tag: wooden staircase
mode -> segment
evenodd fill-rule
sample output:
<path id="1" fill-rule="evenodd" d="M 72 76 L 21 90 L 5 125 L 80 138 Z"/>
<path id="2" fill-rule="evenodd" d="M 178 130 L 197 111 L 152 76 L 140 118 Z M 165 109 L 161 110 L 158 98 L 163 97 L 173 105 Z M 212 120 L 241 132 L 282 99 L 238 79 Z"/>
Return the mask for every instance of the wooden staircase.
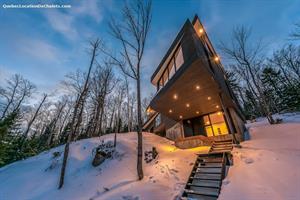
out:
<path id="1" fill-rule="evenodd" d="M 216 141 L 214 141 L 210 149 L 209 154 L 222 153 L 227 152 L 231 152 L 231 151 L 233 148 L 233 142 L 230 138 L 230 140 Z"/>
<path id="2" fill-rule="evenodd" d="M 232 149 L 232 140 L 225 140 L 223 141 L 214 141 L 214 142 L 209 152 L 209 154 L 199 155 L 198 156 L 191 173 L 183 193 L 181 199 L 210 200 L 216 200 L 218 197 L 221 189 L 222 181 L 225 176 L 226 165 L 228 162 L 228 155 Z"/>

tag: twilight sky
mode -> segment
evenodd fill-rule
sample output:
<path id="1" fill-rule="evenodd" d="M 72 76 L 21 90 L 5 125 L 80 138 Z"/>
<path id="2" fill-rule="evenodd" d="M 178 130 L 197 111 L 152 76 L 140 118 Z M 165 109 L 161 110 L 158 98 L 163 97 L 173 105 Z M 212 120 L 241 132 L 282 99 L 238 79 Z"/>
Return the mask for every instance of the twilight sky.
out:
<path id="1" fill-rule="evenodd" d="M 59 83 L 67 73 L 74 71 L 79 68 L 85 70 L 88 65 L 88 58 L 86 50 L 88 40 L 98 37 L 111 41 L 107 29 L 107 22 L 112 15 L 118 14 L 123 1 L 118 0 L 19 0 L 1 0 L 0 17 L 0 85 L 10 74 L 19 73 L 36 84 L 40 92 L 52 92 L 59 87 Z M 143 78 L 143 96 L 152 92 L 156 89 L 150 83 L 150 78 L 161 59 L 187 18 L 193 19 L 194 14 L 198 14 L 215 48 L 220 41 L 228 42 L 233 27 L 242 24 L 252 27 L 253 39 L 262 38 L 268 45 L 266 49 L 270 52 L 272 48 L 280 47 L 288 41 L 288 35 L 293 29 L 293 24 L 300 21 L 300 0 L 153 0 L 153 19 L 144 59 Z M 53 3 L 57 2 L 72 5 L 72 9 L 4 9 L 1 5 L 20 2 L 25 4 L 44 3 Z"/>

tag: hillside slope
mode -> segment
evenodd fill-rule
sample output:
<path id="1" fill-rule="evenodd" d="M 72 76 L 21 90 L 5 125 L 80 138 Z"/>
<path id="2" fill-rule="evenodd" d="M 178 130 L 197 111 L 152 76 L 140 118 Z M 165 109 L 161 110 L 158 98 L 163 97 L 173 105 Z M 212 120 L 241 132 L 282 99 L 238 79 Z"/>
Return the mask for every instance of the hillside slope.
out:
<path id="1" fill-rule="evenodd" d="M 267 121 L 264 119 L 257 122 L 248 124 L 250 135 L 250 140 L 242 143 L 242 149 L 234 148 L 233 152 L 234 160 L 234 165 L 230 167 L 228 175 L 224 181 L 219 199 L 222 200 L 260 200 L 264 199 L 283 200 L 300 200 L 300 135 L 300 115 L 292 114 L 279 116 L 284 119 L 282 124 L 274 125 L 269 125 Z"/>
<path id="2" fill-rule="evenodd" d="M 128 133 L 124 134 L 118 134 L 118 140 L 117 147 L 118 155 L 113 159 L 107 160 L 101 165 L 94 168 L 91 164 L 93 158 L 92 151 L 100 142 L 99 138 L 94 138 L 77 141 L 71 145 L 64 188 L 57 190 L 62 156 L 58 159 L 59 163 L 52 169 L 48 168 L 54 161 L 52 153 L 56 151 L 62 151 L 62 146 L 23 161 L 16 162 L 0 169 L 0 199 L 37 199 L 96 199 L 153 199 L 172 199 L 182 192 L 196 156 L 196 152 L 209 150 L 206 148 L 197 148 L 189 150 L 180 150 L 173 146 L 173 142 L 150 133 L 144 133 L 144 150 L 151 150 L 152 146 L 156 146 L 159 153 L 158 159 L 146 164 L 144 161 L 144 172 L 145 176 L 142 181 L 137 181 L 136 166 L 136 152 L 137 140 L 136 133 Z M 102 136 L 102 139 L 108 140 L 112 140 L 113 134 Z"/>

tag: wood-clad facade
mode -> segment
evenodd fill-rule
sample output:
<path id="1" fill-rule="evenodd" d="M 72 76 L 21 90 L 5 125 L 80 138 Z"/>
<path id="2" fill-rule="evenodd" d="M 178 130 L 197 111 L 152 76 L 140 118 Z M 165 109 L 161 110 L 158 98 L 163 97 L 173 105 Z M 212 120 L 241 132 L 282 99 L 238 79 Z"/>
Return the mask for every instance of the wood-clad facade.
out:
<path id="1" fill-rule="evenodd" d="M 229 137 L 235 134 L 239 140 L 243 140 L 244 124 L 244 118 L 240 110 L 236 99 L 227 81 L 223 67 L 207 35 L 203 26 L 196 15 L 193 21 L 187 20 L 171 45 L 169 49 L 159 65 L 151 77 L 151 82 L 158 89 L 148 108 L 149 119 L 144 126 L 144 130 L 151 131 L 164 136 L 175 141 L 190 137 L 197 138 L 212 137 L 228 135 Z"/>

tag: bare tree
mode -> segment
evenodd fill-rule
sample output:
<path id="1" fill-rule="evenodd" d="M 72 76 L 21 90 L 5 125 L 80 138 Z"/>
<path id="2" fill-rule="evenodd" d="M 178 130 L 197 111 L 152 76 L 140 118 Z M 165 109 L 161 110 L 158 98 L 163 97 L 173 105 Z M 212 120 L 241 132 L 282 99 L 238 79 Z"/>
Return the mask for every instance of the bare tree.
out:
<path id="1" fill-rule="evenodd" d="M 41 108 L 45 101 L 47 97 L 47 94 L 44 94 L 43 97 L 36 110 L 32 117 L 28 123 L 27 127 L 24 133 L 24 138 L 26 139 L 30 130 L 31 126 L 37 117 L 39 113 Z"/>
<path id="2" fill-rule="evenodd" d="M 300 22 L 295 24 L 295 28 L 293 32 L 290 34 L 290 38 L 293 40 L 300 40 Z"/>
<path id="3" fill-rule="evenodd" d="M 233 36 L 230 48 L 223 43 L 222 43 L 221 47 L 223 51 L 228 57 L 236 62 L 234 70 L 241 76 L 246 83 L 250 90 L 257 99 L 259 103 L 261 110 L 267 118 L 270 124 L 274 124 L 275 122 L 273 118 L 270 110 L 270 106 L 267 101 L 264 92 L 262 83 L 259 74 L 261 68 L 263 64 L 262 43 L 260 42 L 252 46 L 251 47 L 249 39 L 251 31 L 247 28 L 243 26 L 237 27 L 233 30 Z"/>
<path id="4" fill-rule="evenodd" d="M 131 4 L 125 3 L 125 4 L 122 10 L 122 20 L 116 20 L 112 18 L 109 24 L 109 26 L 112 36 L 121 44 L 121 49 L 118 56 L 116 56 L 112 53 L 110 53 L 105 50 L 104 51 L 112 60 L 115 65 L 119 66 L 123 73 L 136 81 L 137 100 L 138 126 L 137 135 L 138 133 L 137 167 L 137 171 L 139 180 L 143 179 L 143 175 L 142 158 L 143 154 L 142 145 L 142 124 L 141 101 L 141 82 L 140 84 L 142 60 L 144 53 L 145 45 L 147 38 L 151 22 L 151 1 L 136 0 L 138 1 L 131 2 Z"/>
<path id="5" fill-rule="evenodd" d="M 71 128 L 67 141 L 65 145 L 64 152 L 63 160 L 60 177 L 59 185 L 59 189 L 63 187 L 64 181 L 65 171 L 69 152 L 69 148 L 70 144 L 74 137 L 74 135 L 78 128 L 80 123 L 81 123 L 81 119 L 83 111 L 85 101 L 87 96 L 90 78 L 90 74 L 95 61 L 98 54 L 98 52 L 100 45 L 100 40 L 98 39 L 90 43 L 91 49 L 92 50 L 91 54 L 91 58 L 88 70 L 85 81 L 83 85 L 82 89 L 78 95 L 78 97 L 74 106 L 74 109 L 71 124 L 70 123 Z"/>
<path id="6" fill-rule="evenodd" d="M 0 98 L 4 98 L 6 102 L 7 103 L 2 103 L 3 110 L 2 113 L 0 120 L 4 118 L 10 110 L 11 111 L 17 111 L 26 98 L 30 97 L 34 90 L 35 90 L 35 86 L 29 81 L 23 78 L 21 75 L 15 74 L 8 80 L 7 81 L 7 85 L 6 89 L 2 88 L 1 90 L 0 88 Z"/>

